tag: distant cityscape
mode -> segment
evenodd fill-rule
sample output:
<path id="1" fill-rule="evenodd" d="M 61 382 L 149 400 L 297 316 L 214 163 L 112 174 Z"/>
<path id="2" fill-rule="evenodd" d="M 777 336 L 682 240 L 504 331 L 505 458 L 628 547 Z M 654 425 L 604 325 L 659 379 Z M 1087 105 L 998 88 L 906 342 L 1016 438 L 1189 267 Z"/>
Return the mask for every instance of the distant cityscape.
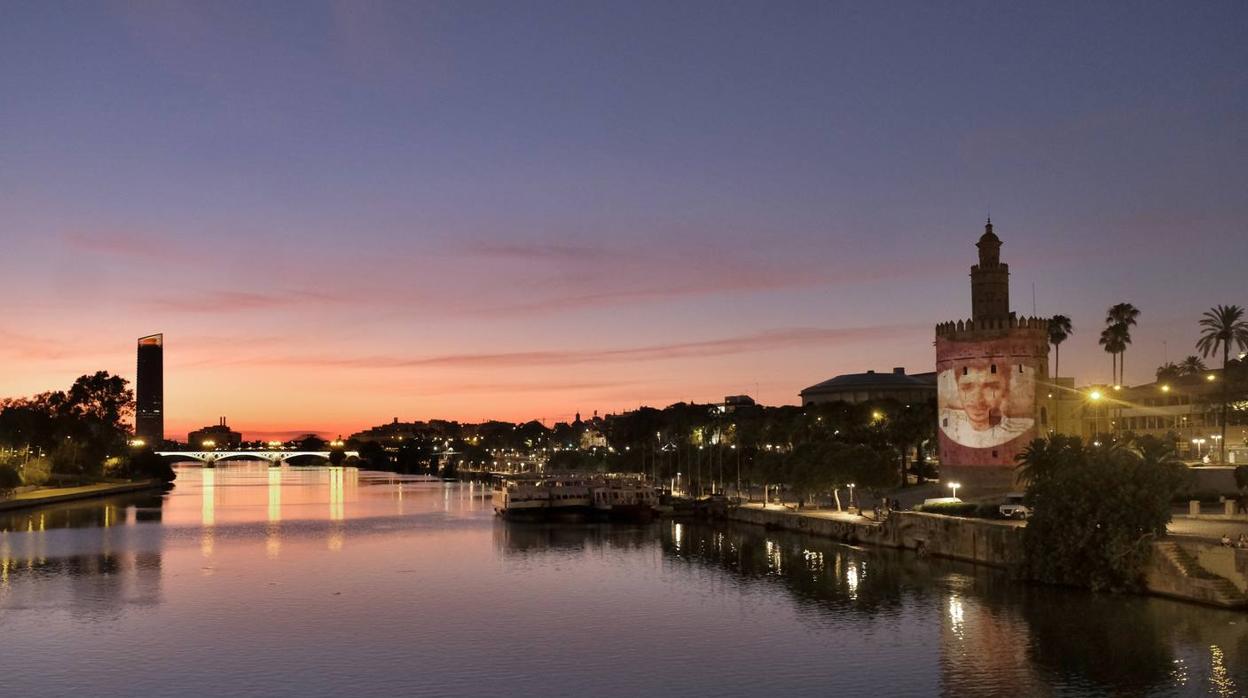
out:
<path id="1" fill-rule="evenodd" d="M 634 469 L 644 469 L 645 444 L 635 438 L 638 423 L 655 423 L 655 459 L 684 448 L 747 448 L 735 428 L 722 428 L 751 415 L 756 418 L 768 410 L 814 410 L 837 406 L 865 406 L 874 410 L 895 406 L 928 405 L 935 423 L 939 405 L 941 429 L 931 429 L 926 459 L 947 477 L 997 491 L 1012 486 L 1015 458 L 1031 435 L 1067 434 L 1092 442 L 1125 434 L 1154 436 L 1172 441 L 1180 457 L 1206 462 L 1217 453 L 1218 399 L 1224 369 L 1207 367 L 1192 356 L 1185 365 L 1160 366 L 1155 381 L 1137 385 L 1079 384 L 1074 376 L 1049 376 L 1049 319 L 1017 318 L 1009 308 L 1009 267 L 999 259 L 1002 243 L 989 220 L 977 245 L 980 259 L 971 268 L 972 318 L 937 325 L 936 370 L 908 373 L 904 367 L 836 376 L 800 390 L 797 409 L 760 406 L 748 395 L 728 396 L 716 403 L 680 404 L 580 418 L 547 426 L 538 421 L 465 423 L 436 419 L 399 419 L 334 439 L 355 450 L 366 444 L 383 445 L 394 459 L 401 443 L 444 444 L 441 459 L 459 459 L 465 467 L 511 472 L 546 469 L 558 452 L 579 451 L 629 454 Z M 163 334 L 152 334 L 138 339 L 135 435 L 146 443 L 193 448 L 258 449 L 328 443 L 323 436 L 311 433 L 282 442 L 248 439 L 243 431 L 228 427 L 226 417 L 189 433 L 184 443 L 164 438 Z M 949 419 L 966 419 L 959 386 L 982 370 L 988 380 L 1007 367 L 1014 371 L 1000 389 L 984 430 L 964 429 L 974 439 L 1000 430 L 997 442 L 959 442 Z M 1248 463 L 1248 428 L 1237 418 L 1234 439 L 1227 438 L 1227 463 Z M 921 458 L 922 442 L 911 445 L 909 458 Z M 672 416 L 691 413 L 704 419 Z"/>

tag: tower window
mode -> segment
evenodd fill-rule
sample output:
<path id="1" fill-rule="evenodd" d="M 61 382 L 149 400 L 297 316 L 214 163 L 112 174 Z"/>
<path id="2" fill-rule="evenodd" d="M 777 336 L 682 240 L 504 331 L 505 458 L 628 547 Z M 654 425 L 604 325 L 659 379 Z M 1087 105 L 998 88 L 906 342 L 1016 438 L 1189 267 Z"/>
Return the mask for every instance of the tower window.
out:
<path id="1" fill-rule="evenodd" d="M 990 373 L 995 374 L 997 373 L 997 366 L 993 363 L 990 367 Z"/>

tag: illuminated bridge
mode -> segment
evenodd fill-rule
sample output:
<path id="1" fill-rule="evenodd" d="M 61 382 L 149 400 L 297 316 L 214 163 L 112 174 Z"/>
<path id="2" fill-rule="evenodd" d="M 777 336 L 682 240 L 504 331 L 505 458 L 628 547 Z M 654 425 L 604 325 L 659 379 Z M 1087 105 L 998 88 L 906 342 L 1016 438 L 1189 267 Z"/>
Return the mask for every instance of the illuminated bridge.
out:
<path id="1" fill-rule="evenodd" d="M 157 451 L 157 455 L 171 459 L 199 461 L 207 465 L 214 465 L 219 462 L 227 460 L 265 460 L 271 465 L 279 465 L 290 459 L 298 457 L 314 457 L 325 461 L 329 461 L 330 451 L 278 450 L 203 451 L 191 451 Z M 358 451 L 345 451 L 346 458 L 358 458 Z"/>

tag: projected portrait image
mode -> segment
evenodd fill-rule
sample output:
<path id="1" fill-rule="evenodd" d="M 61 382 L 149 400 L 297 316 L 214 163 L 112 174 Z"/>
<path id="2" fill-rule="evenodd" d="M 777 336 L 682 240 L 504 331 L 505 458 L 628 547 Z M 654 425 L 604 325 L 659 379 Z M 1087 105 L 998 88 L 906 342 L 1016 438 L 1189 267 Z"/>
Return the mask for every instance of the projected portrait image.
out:
<path id="1" fill-rule="evenodd" d="M 1005 357 L 986 357 L 959 361 L 938 374 L 938 397 L 940 405 L 940 427 L 944 434 L 956 444 L 977 449 L 999 446 L 1027 434 L 1035 424 L 1033 412 L 1035 378 L 1033 369 L 1021 362 L 1012 363 Z"/>

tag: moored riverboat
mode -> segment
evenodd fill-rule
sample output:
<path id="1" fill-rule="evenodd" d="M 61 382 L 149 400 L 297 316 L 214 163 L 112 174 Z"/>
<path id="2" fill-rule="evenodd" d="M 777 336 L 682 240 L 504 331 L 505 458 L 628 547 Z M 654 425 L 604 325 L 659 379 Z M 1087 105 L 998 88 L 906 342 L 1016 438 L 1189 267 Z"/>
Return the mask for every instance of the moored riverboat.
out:
<path id="1" fill-rule="evenodd" d="M 638 478 L 608 474 L 591 477 L 564 475 L 518 477 L 500 480 L 492 491 L 492 502 L 495 513 L 509 519 L 576 521 L 592 516 L 604 520 L 650 520 L 660 508 L 657 492 L 650 484 Z"/>
<path id="2" fill-rule="evenodd" d="M 612 520 L 647 521 L 655 517 L 658 500 L 655 487 L 637 478 L 606 478 L 592 489 L 594 511 L 601 518 Z"/>
<path id="3" fill-rule="evenodd" d="M 531 479 L 515 479 L 513 480 L 501 480 L 496 484 L 491 497 L 493 508 L 496 514 L 505 518 L 516 519 L 542 519 L 549 515 L 551 490 L 542 486 L 541 480 Z"/>

